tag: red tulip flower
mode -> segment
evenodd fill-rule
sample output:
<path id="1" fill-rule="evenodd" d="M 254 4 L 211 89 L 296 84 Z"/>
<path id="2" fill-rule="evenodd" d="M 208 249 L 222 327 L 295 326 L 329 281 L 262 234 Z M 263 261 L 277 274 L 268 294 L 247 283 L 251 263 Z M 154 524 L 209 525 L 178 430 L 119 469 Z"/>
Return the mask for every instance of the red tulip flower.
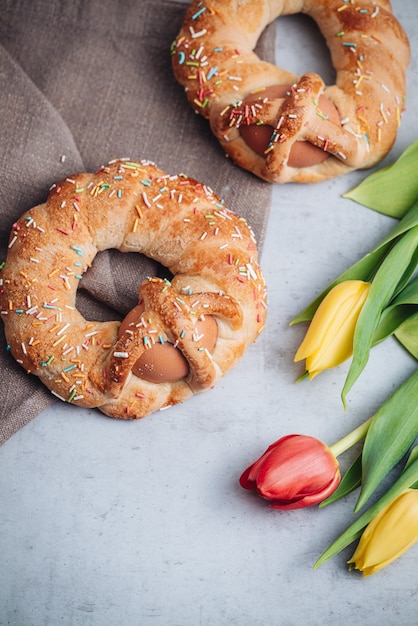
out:
<path id="1" fill-rule="evenodd" d="M 319 440 L 309 436 L 293 434 L 284 437 L 269 446 L 263 455 L 243 472 L 239 481 L 241 486 L 245 489 L 255 491 L 263 498 L 269 501 L 272 508 L 285 510 L 302 508 L 320 503 L 332 494 L 338 486 L 341 478 L 338 461 L 329 447 Z"/>

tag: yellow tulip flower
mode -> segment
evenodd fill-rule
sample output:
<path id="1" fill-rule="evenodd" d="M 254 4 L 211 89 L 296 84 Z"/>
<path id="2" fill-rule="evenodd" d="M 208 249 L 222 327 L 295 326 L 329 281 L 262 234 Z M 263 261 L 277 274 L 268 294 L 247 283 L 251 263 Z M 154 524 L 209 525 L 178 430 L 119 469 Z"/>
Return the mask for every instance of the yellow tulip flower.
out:
<path id="1" fill-rule="evenodd" d="M 360 280 L 349 280 L 340 283 L 333 287 L 320 304 L 314 315 L 304 339 L 295 356 L 295 361 L 306 359 L 306 369 L 311 379 L 324 370 L 335 367 L 343 362 L 353 354 L 353 337 L 358 318 L 369 293 L 371 284 Z"/>
<path id="2" fill-rule="evenodd" d="M 418 541 L 418 491 L 414 489 L 406 489 L 377 515 L 369 524 L 361 537 L 360 541 L 352 557 L 348 562 L 352 568 L 362 571 L 364 576 L 368 576 L 377 572 L 388 565 L 400 556 Z"/>

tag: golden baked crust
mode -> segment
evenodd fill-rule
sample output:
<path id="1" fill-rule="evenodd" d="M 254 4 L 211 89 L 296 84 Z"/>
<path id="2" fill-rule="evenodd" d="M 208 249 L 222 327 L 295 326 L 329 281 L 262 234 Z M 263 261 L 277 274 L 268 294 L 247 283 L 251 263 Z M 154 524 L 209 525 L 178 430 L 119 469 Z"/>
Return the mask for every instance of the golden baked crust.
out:
<path id="1" fill-rule="evenodd" d="M 253 234 L 245 220 L 227 209 L 219 198 L 206 186 L 186 176 L 169 176 L 151 163 L 115 160 L 94 174 L 83 173 L 68 177 L 53 187 L 46 202 L 28 211 L 13 225 L 6 262 L 3 269 L 0 305 L 6 336 L 12 355 L 29 372 L 39 377 L 46 386 L 61 399 L 85 407 L 97 407 L 105 414 L 119 418 L 140 418 L 156 410 L 182 401 L 193 394 L 210 388 L 234 365 L 262 330 L 266 314 L 265 284 L 258 262 L 256 245 Z M 155 278 L 146 279 L 138 290 L 144 308 L 143 321 L 118 334 L 120 322 L 87 322 L 75 306 L 77 286 L 98 252 L 109 248 L 141 253 L 165 265 L 174 277 L 171 281 Z M 133 364 L 155 341 L 173 343 L 187 359 L 190 373 L 180 381 L 155 383 L 141 379 L 131 373 Z M 212 352 L 202 347 L 194 332 L 196 320 L 205 315 L 214 315 L 218 330 L 216 344 Z"/>
<path id="2" fill-rule="evenodd" d="M 351 170 L 372 167 L 385 156 L 393 145 L 404 106 L 406 70 L 409 62 L 409 45 L 405 32 L 392 13 L 390 1 L 306 0 L 194 0 L 188 8 L 183 25 L 172 47 L 172 63 L 175 76 L 185 89 L 187 98 L 194 110 L 209 120 L 213 132 L 228 155 L 241 167 L 270 182 L 319 182 L 345 173 Z M 253 51 L 260 35 L 267 25 L 279 16 L 304 12 L 315 20 L 327 43 L 336 72 L 336 85 L 326 87 L 319 75 L 308 73 L 299 77 L 260 59 Z M 304 167 L 291 167 L 288 162 L 290 152 L 295 141 L 309 141 L 331 155 L 321 163 Z M 263 155 L 256 154 L 241 137 L 240 126 L 266 123 L 273 128 L 270 144 Z M 338 125 L 322 114 L 317 101 L 323 95 L 336 106 L 342 123 Z M 263 99 L 262 90 L 275 85 L 292 85 L 287 98 Z M 246 105 L 245 98 L 258 93 L 260 98 L 256 108 Z"/>

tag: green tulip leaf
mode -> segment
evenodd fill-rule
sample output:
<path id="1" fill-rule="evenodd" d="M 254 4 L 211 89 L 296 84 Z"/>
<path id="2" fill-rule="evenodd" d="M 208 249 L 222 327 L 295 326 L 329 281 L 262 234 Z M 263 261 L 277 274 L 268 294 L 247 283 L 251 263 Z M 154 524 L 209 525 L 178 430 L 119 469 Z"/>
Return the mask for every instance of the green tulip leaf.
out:
<path id="1" fill-rule="evenodd" d="M 409 265 L 405 270 L 404 274 L 400 280 L 398 284 L 395 296 L 402 293 L 408 286 L 411 277 L 415 271 L 418 263 L 418 246 L 411 258 Z M 410 290 L 408 290 L 406 297 L 410 298 L 411 297 L 415 303 L 416 294 L 410 294 Z M 412 288 L 415 292 L 416 286 Z"/>
<path id="2" fill-rule="evenodd" d="M 394 334 L 398 341 L 418 360 L 418 278 L 416 278 L 407 285 L 384 311 L 373 339 L 373 346 Z"/>
<path id="3" fill-rule="evenodd" d="M 415 140 L 394 163 L 369 175 L 356 187 L 342 196 L 376 211 L 392 217 L 399 218 L 403 217 L 418 197 L 418 140 Z"/>
<path id="4" fill-rule="evenodd" d="M 388 242 L 392 241 L 396 238 L 402 235 L 409 230 L 418 224 L 418 198 L 416 198 L 414 203 L 410 209 L 401 220 L 395 226 L 390 232 L 382 241 L 379 246 Z"/>
<path id="5" fill-rule="evenodd" d="M 412 450 L 408 458 L 405 468 L 406 469 L 413 463 L 418 459 L 418 445 L 416 445 Z M 413 483 L 410 487 L 414 489 L 418 489 L 418 479 L 417 481 Z"/>
<path id="6" fill-rule="evenodd" d="M 418 436 L 418 404 L 415 400 L 418 396 L 418 368 L 389 398 L 378 410 L 373 417 L 364 442 L 362 457 L 362 485 L 355 511 L 363 507 L 371 495 L 384 478 L 406 454 Z"/>
<path id="7" fill-rule="evenodd" d="M 412 307 L 408 305 L 401 305 L 385 310 L 383 313 L 380 321 L 373 338 L 373 346 L 379 343 L 391 335 L 396 334 L 399 328 L 417 312 L 417 307 Z"/>
<path id="8" fill-rule="evenodd" d="M 310 321 L 319 305 L 330 290 L 337 284 L 344 281 L 353 279 L 358 280 L 371 281 L 377 270 L 388 253 L 396 240 L 413 228 L 418 225 L 418 200 L 405 216 L 377 246 L 335 279 L 326 289 L 299 314 L 291 321 L 290 325 Z"/>
<path id="9" fill-rule="evenodd" d="M 354 462 L 353 462 L 344 475 L 338 487 L 331 496 L 319 504 L 320 508 L 327 506 L 334 503 L 349 494 L 361 485 L 362 470 L 361 453 Z"/>
<path id="10" fill-rule="evenodd" d="M 413 270 L 411 261 L 414 257 L 418 244 L 418 226 L 414 226 L 403 235 L 390 250 L 382 262 L 372 282 L 369 294 L 359 316 L 354 335 L 353 346 L 353 357 L 342 392 L 342 399 L 345 406 L 347 394 L 363 370 L 367 363 L 375 332 L 381 319 L 382 311 L 387 307 L 397 290 L 398 285 L 401 280 L 405 280 L 405 276 L 409 271 L 409 277 Z"/>
<path id="11" fill-rule="evenodd" d="M 417 312 L 404 321 L 397 329 L 394 334 L 396 338 L 413 357 L 418 360 L 418 312 Z"/>
<path id="12" fill-rule="evenodd" d="M 407 305 L 414 304 L 418 304 L 418 277 L 416 277 L 402 290 L 393 302 L 392 305 L 395 306 L 407 304 Z"/>
<path id="13" fill-rule="evenodd" d="M 407 461 L 404 469 L 407 469 L 411 463 L 418 459 L 418 445 L 416 445 L 411 451 Z"/>
<path id="14" fill-rule="evenodd" d="M 386 244 L 382 244 L 364 257 L 339 276 L 313 301 L 299 314 L 290 322 L 290 326 L 303 322 L 308 322 L 312 320 L 314 314 L 322 301 L 331 289 L 338 284 L 347 280 L 362 280 L 368 282 L 372 277 L 376 268 L 381 262 L 390 248 L 392 242 L 387 242 Z"/>
<path id="15" fill-rule="evenodd" d="M 397 480 L 385 494 L 373 505 L 366 511 L 352 524 L 323 552 L 314 565 L 314 569 L 316 569 L 328 560 L 340 552 L 354 541 L 361 536 L 363 530 L 372 519 L 386 506 L 405 490 L 417 484 L 418 480 L 418 455 L 414 455 L 413 460 L 405 467 L 403 472 Z"/>

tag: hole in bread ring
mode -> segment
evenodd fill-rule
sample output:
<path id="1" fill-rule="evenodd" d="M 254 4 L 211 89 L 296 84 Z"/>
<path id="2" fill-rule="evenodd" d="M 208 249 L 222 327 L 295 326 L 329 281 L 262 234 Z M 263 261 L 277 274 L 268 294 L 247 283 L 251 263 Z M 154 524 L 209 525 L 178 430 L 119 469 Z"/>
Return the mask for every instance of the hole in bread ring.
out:
<path id="1" fill-rule="evenodd" d="M 372 167 L 390 151 L 396 137 L 405 100 L 405 78 L 410 56 L 409 43 L 404 30 L 394 16 L 389 3 L 382 0 L 359 7 L 357 3 L 338 0 L 323 0 L 295 3 L 289 1 L 261 0 L 214 0 L 209 3 L 193 0 L 188 7 L 183 24 L 172 46 L 172 64 L 175 77 L 184 88 L 188 100 L 194 111 L 209 120 L 211 130 L 232 162 L 272 183 L 299 182 L 317 182 L 338 176 L 354 169 Z M 259 58 L 255 50 L 257 43 L 266 26 L 282 15 L 289 15 L 304 13 L 315 22 L 327 45 L 335 71 L 335 84 L 326 86 L 318 74 L 308 72 L 297 75 Z M 307 87 L 301 104 L 293 94 L 288 104 L 264 107 L 260 115 L 255 109 L 248 118 L 245 102 L 249 95 L 274 85 L 296 84 L 302 94 L 301 82 Z M 333 103 L 338 111 L 341 124 L 332 122 L 330 116 L 318 116 L 318 101 L 322 96 Z M 275 134 L 266 151 L 251 146 L 265 145 L 269 131 L 241 128 L 256 123 L 271 125 Z M 328 155 L 306 146 L 301 147 L 300 142 L 308 142 Z M 309 98 L 310 87 L 316 92 Z"/>
<path id="2" fill-rule="evenodd" d="M 3 286 L 0 292 L 0 307 L 11 354 L 26 371 L 37 376 L 59 399 L 85 407 L 98 407 L 104 414 L 123 419 L 141 418 L 154 411 L 183 401 L 192 395 L 210 389 L 241 357 L 263 329 L 267 310 L 265 285 L 258 259 L 254 234 L 245 220 L 228 209 L 220 198 L 207 186 L 184 175 L 168 175 L 149 161 L 114 160 L 93 174 L 85 173 L 70 176 L 52 187 L 46 202 L 28 211 L 13 225 L 5 264 L 2 270 Z M 170 278 L 148 276 L 139 286 L 139 308 L 135 305 L 124 321 L 88 319 L 77 309 L 77 292 L 81 279 L 90 285 L 93 294 L 101 290 L 94 288 L 95 271 L 93 265 L 96 255 L 104 250 L 142 254 L 160 265 Z M 100 285 L 102 292 L 108 284 L 113 299 L 102 296 L 109 303 L 123 293 L 123 286 L 111 283 L 123 280 L 124 273 L 116 263 L 114 269 Z M 174 355 L 174 374 L 163 372 L 155 376 L 155 358 L 160 351 L 166 363 Z M 105 254 L 105 261 L 116 257 Z"/>

